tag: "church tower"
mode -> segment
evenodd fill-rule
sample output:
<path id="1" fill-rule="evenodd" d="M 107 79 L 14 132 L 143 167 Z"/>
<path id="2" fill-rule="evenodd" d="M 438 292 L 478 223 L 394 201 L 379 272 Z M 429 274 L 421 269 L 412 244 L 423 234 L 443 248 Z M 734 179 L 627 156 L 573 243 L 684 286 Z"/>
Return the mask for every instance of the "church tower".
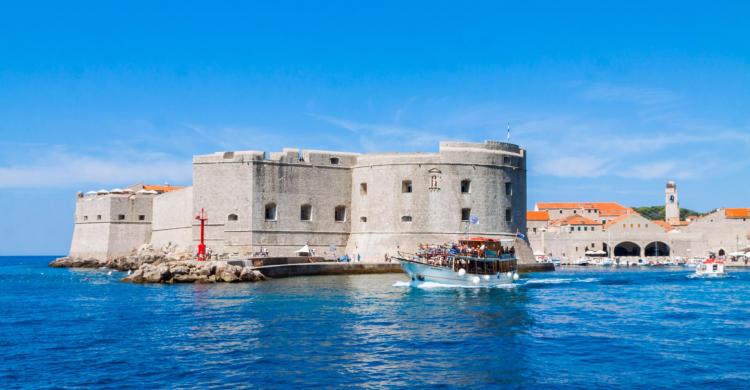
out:
<path id="1" fill-rule="evenodd" d="M 673 181 L 669 181 L 666 186 L 665 195 L 666 195 L 665 212 L 665 221 L 671 225 L 679 224 L 680 220 L 680 210 L 676 185 Z"/>

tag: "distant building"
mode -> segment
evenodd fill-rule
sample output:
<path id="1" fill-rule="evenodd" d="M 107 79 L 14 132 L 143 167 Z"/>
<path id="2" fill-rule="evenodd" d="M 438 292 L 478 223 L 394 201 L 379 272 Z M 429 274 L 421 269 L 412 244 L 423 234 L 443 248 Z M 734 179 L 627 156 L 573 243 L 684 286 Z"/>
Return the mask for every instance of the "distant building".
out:
<path id="1" fill-rule="evenodd" d="M 735 208 L 719 209 L 702 217 L 691 216 L 685 222 L 679 219 L 679 202 L 676 183 L 669 181 L 666 186 L 665 199 L 665 221 L 650 221 L 631 209 L 615 202 L 599 202 L 537 203 L 534 211 L 527 212 L 529 241 L 535 254 L 572 259 L 585 257 L 588 252 L 605 251 L 610 257 L 641 258 L 706 256 L 710 253 L 722 256 L 748 249 L 750 241 L 750 208 Z"/>

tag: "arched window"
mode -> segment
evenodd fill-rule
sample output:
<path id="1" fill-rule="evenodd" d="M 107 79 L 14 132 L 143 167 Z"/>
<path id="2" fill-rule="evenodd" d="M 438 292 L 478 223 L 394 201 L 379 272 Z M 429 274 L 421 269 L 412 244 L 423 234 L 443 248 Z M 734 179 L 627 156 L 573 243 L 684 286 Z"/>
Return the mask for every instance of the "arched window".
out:
<path id="1" fill-rule="evenodd" d="M 277 207 L 275 203 L 270 203 L 265 205 L 265 220 L 269 221 L 273 221 L 277 220 Z"/>
<path id="2" fill-rule="evenodd" d="M 238 215 L 236 214 L 229 214 L 227 220 L 230 221 L 237 221 L 238 219 Z"/>
<path id="3" fill-rule="evenodd" d="M 462 180 L 460 185 L 461 191 L 461 193 L 470 193 L 471 187 L 471 181 L 467 179 L 463 179 L 465 180 Z"/>
<path id="4" fill-rule="evenodd" d="M 337 206 L 334 211 L 334 217 L 336 222 L 342 222 L 346 221 L 346 207 L 344 206 Z"/>
<path id="5" fill-rule="evenodd" d="M 305 204 L 301 206 L 300 211 L 300 220 L 303 221 L 311 221 L 312 217 L 312 206 L 308 204 Z"/>

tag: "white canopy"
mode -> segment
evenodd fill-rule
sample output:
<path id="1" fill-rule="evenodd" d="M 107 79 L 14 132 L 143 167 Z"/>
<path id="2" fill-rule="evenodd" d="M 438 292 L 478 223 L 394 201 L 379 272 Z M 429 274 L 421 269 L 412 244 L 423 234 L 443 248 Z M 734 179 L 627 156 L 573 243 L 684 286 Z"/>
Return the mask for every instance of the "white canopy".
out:
<path id="1" fill-rule="evenodd" d="M 310 250 L 309 245 L 306 244 L 301 248 L 294 252 L 297 254 L 301 256 L 309 256 L 310 254 Z"/>
<path id="2" fill-rule="evenodd" d="M 95 191 L 89 191 L 84 195 L 95 195 L 98 193 Z"/>
<path id="3" fill-rule="evenodd" d="M 608 254 L 604 251 L 599 250 L 597 251 L 592 251 L 590 250 L 585 252 L 586 255 L 605 255 Z"/>
<path id="4" fill-rule="evenodd" d="M 115 188 L 111 190 L 110 189 L 110 193 L 118 194 L 123 193 L 123 190 L 119 188 Z"/>
<path id="5" fill-rule="evenodd" d="M 102 194 L 102 195 L 106 194 L 110 194 L 108 193 L 110 192 L 104 189 L 101 189 L 97 191 L 97 194 Z"/>

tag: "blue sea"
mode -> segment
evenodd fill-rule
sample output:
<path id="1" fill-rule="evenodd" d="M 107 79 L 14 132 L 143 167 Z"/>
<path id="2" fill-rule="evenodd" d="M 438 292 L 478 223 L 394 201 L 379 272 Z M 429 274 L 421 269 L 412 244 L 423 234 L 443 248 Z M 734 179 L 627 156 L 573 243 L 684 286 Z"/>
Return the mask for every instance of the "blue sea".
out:
<path id="1" fill-rule="evenodd" d="M 578 269 L 528 275 L 515 287 L 491 289 L 441 288 L 411 288 L 401 274 L 303 277 L 248 284 L 185 285 L 136 285 L 119 282 L 123 274 L 106 270 L 51 269 L 45 265 L 53 258 L 35 257 L 0 257 L 0 388 L 197 388 L 414 387 L 475 388 L 498 387 L 523 388 L 747 388 L 750 378 L 750 273 L 732 269 L 730 278 L 718 280 L 689 279 L 687 269 Z"/>

